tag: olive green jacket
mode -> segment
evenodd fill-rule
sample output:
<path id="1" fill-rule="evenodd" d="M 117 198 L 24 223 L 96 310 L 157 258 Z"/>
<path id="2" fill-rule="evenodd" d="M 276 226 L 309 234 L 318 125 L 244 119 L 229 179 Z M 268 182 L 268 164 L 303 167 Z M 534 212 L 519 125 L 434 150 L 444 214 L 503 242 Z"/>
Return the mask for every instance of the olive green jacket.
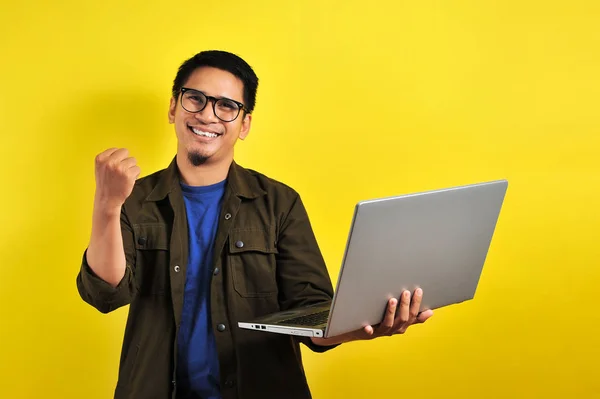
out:
<path id="1" fill-rule="evenodd" d="M 313 345 L 310 339 L 237 328 L 237 323 L 272 312 L 330 300 L 333 294 L 333 288 L 305 209 L 299 195 L 291 188 L 259 173 L 242 167 L 233 162 L 230 168 L 216 237 L 210 294 L 210 307 L 220 366 L 222 399 L 279 398 L 311 398 L 301 359 L 300 341 L 315 351 L 322 352 L 332 348 Z M 174 158 L 169 167 L 138 180 L 131 194 L 122 207 L 121 222 L 126 261 L 126 273 L 116 289 L 97 277 L 87 263 L 84 251 L 80 272 L 77 277 L 77 287 L 82 299 L 100 312 L 107 313 L 126 305 L 130 305 L 122 349 L 115 399 L 165 399 L 177 397 L 176 377 L 177 351 L 176 339 L 181 318 L 188 251 L 188 226 L 177 165 Z"/>

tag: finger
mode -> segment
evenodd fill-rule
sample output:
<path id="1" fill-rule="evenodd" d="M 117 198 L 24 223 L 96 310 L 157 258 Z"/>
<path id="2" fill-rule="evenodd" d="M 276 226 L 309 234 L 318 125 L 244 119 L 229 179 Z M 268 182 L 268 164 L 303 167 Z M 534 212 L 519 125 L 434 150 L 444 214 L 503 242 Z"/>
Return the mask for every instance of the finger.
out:
<path id="1" fill-rule="evenodd" d="M 397 301 L 395 298 L 391 298 L 388 303 L 387 309 L 383 320 L 380 325 L 382 330 L 385 330 L 390 329 L 394 326 L 394 322 L 397 308 Z"/>
<path id="2" fill-rule="evenodd" d="M 129 169 L 129 171 L 134 177 L 134 179 L 137 179 L 141 173 L 141 171 L 140 167 L 136 165 L 136 166 L 133 167 Z"/>
<path id="3" fill-rule="evenodd" d="M 401 325 L 409 321 L 410 311 L 410 291 L 406 290 L 405 290 L 401 296 L 399 313 L 397 319 L 397 323 Z"/>
<path id="4" fill-rule="evenodd" d="M 125 148 L 120 148 L 112 153 L 110 156 L 110 160 L 116 163 L 121 161 L 125 159 L 129 156 L 129 151 Z"/>
<path id="5" fill-rule="evenodd" d="M 419 313 L 422 300 L 423 292 L 421 288 L 417 288 L 414 294 L 411 302 L 410 311 L 410 320 L 414 321 L 417 317 Z"/>
<path id="6" fill-rule="evenodd" d="M 107 149 L 98 155 L 103 156 L 107 157 L 114 153 L 114 152 L 118 150 L 118 148 L 116 147 L 112 147 Z"/>
<path id="7" fill-rule="evenodd" d="M 135 158 L 133 157 L 130 157 L 123 159 L 121 162 L 122 167 L 126 169 L 132 168 L 132 167 L 136 166 L 137 162 Z"/>
<path id="8" fill-rule="evenodd" d="M 368 336 L 372 336 L 374 332 L 374 330 L 372 326 L 368 325 L 366 326 L 365 326 L 363 330 Z"/>
<path id="9" fill-rule="evenodd" d="M 110 157 L 116 150 L 118 149 L 113 147 L 106 150 L 97 155 L 95 158 L 96 163 L 99 163 L 104 161 Z"/>
<path id="10" fill-rule="evenodd" d="M 431 317 L 433 316 L 433 310 L 429 309 L 420 313 L 417 318 L 417 323 L 423 323 Z"/>

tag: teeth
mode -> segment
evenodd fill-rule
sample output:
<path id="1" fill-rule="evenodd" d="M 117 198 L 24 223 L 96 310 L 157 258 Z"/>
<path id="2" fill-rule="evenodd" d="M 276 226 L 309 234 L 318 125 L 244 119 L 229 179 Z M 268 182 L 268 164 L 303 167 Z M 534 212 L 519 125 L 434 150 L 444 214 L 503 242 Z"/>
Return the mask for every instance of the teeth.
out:
<path id="1" fill-rule="evenodd" d="M 207 132 L 202 131 L 195 128 L 192 128 L 192 131 L 197 135 L 205 137 L 214 138 L 218 137 L 218 134 Z"/>

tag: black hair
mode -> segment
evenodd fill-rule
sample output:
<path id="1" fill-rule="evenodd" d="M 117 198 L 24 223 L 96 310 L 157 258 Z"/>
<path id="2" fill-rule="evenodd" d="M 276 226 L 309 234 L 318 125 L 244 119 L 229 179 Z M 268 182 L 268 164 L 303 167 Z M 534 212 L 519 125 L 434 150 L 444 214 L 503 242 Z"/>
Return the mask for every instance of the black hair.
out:
<path id="1" fill-rule="evenodd" d="M 258 86 L 258 77 L 248 63 L 239 56 L 229 52 L 218 50 L 207 50 L 197 54 L 185 61 L 179 68 L 173 83 L 172 92 L 173 97 L 178 98 L 181 89 L 190 76 L 197 68 L 204 67 L 212 67 L 226 71 L 232 74 L 238 78 L 243 82 L 244 90 L 244 104 L 250 114 L 253 111 L 256 103 L 256 94 Z"/>

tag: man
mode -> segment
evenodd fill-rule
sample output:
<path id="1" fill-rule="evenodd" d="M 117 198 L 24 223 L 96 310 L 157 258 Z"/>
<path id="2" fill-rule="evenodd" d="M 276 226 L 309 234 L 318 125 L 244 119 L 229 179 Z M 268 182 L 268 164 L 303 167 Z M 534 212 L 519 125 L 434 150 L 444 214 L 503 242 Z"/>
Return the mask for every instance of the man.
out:
<path id="1" fill-rule="evenodd" d="M 177 153 L 168 168 L 139 179 L 140 169 L 126 149 L 109 149 L 95 157 L 96 185 L 91 236 L 77 279 L 77 286 L 82 299 L 104 314 L 130 304 L 121 357 L 115 399 L 176 398 L 311 398 L 303 369 L 299 342 L 318 352 L 324 352 L 344 342 L 402 333 L 412 324 L 423 322 L 431 316 L 431 310 L 417 314 L 422 292 L 404 293 L 398 306 L 395 299 L 390 300 L 386 317 L 381 324 L 333 338 L 304 338 L 236 329 L 238 320 L 249 319 L 268 313 L 329 300 L 333 294 L 332 285 L 301 199 L 293 189 L 254 171 L 243 168 L 234 162 L 234 144 L 249 134 L 259 79 L 248 64 L 236 55 L 220 51 L 205 51 L 182 63 L 174 81 L 168 116 L 178 138 Z"/>

